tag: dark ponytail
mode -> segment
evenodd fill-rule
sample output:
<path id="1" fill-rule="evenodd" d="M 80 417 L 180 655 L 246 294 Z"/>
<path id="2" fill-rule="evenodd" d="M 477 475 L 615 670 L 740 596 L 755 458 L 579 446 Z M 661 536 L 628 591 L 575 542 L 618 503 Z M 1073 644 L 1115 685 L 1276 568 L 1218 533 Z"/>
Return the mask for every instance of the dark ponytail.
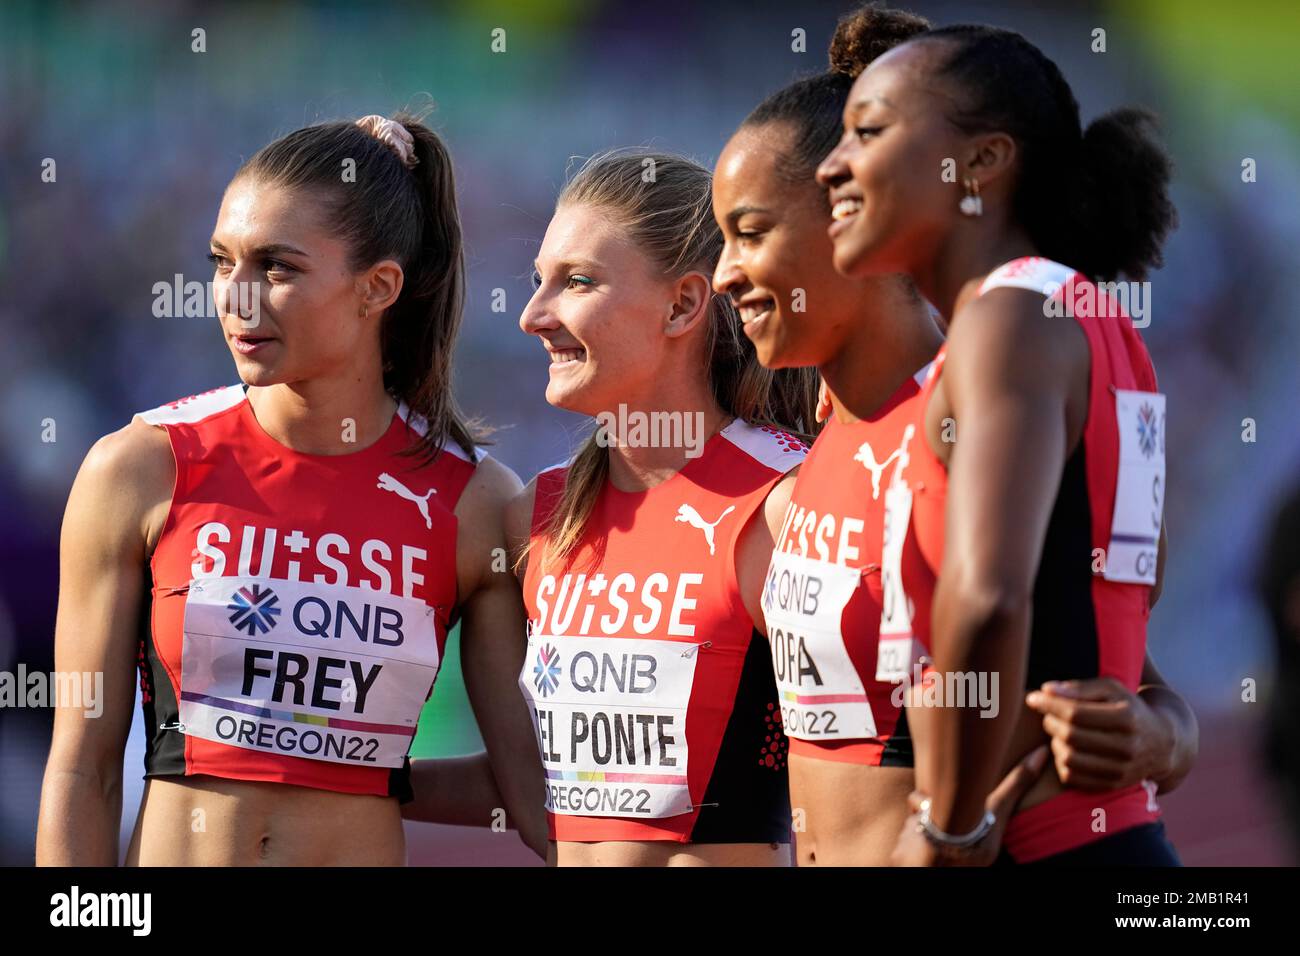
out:
<path id="1" fill-rule="evenodd" d="M 404 270 L 403 287 L 397 300 L 385 311 L 380 332 L 385 387 L 425 421 L 426 432 L 410 450 L 425 461 L 435 458 L 448 439 L 472 456 L 476 437 L 457 408 L 451 391 L 452 353 L 462 317 L 465 289 L 463 243 L 451 160 L 440 138 L 414 115 L 401 113 L 393 116 L 413 137 L 416 164 L 408 170 L 394 150 L 352 122 L 333 122 L 300 129 L 262 148 L 241 167 L 235 178 L 248 177 L 312 194 L 312 201 L 322 203 L 333 234 L 349 243 L 351 268 L 359 271 L 386 257 L 396 259 Z M 354 180 L 343 175 L 352 167 Z"/>
<path id="2" fill-rule="evenodd" d="M 1162 264 L 1162 245 L 1167 234 L 1177 223 L 1177 213 L 1167 193 L 1173 166 L 1155 134 L 1156 119 L 1149 111 L 1123 107 L 1095 119 L 1084 132 L 1079 177 L 1072 192 L 1081 225 L 1076 240 L 1075 260 L 1087 275 L 1108 280 L 1122 273 L 1143 280 L 1149 270 Z"/>
<path id="3" fill-rule="evenodd" d="M 1161 250 L 1166 235 L 1177 224 L 1176 212 L 1167 194 L 1172 163 L 1154 133 L 1154 116 L 1144 111 L 1126 108 L 1104 115 L 1082 131 L 1077 100 L 1057 65 L 1019 33 L 980 25 L 960 25 L 935 29 L 920 39 L 951 48 L 937 70 L 956 103 L 948 119 L 967 133 L 1002 131 L 1014 137 L 1020 149 L 1020 170 L 1011 212 L 1043 255 L 1078 269 L 1095 280 L 1110 280 L 1122 275 L 1139 280 L 1162 263 Z"/>
<path id="4" fill-rule="evenodd" d="M 829 46 L 827 72 L 799 80 L 768 96 L 741 124 L 741 128 L 762 126 L 775 123 L 790 124 L 794 127 L 793 150 L 777 159 L 777 173 L 792 184 L 812 183 L 815 169 L 840 139 L 843 108 L 854 80 L 874 59 L 908 39 L 928 29 L 930 24 L 923 18 L 901 10 L 884 9 L 870 3 L 841 17 Z"/>

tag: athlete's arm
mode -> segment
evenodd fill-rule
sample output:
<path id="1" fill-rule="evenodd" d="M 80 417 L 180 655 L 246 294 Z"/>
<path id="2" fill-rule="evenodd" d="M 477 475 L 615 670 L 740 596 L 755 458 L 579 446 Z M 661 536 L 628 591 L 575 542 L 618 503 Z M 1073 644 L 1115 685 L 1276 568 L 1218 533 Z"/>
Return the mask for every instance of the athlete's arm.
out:
<path id="1" fill-rule="evenodd" d="M 1043 716 L 1043 729 L 1052 736 L 1051 745 L 1057 773 L 1064 785 L 1085 790 L 1123 789 L 1145 779 L 1156 782 L 1161 793 L 1175 789 L 1191 770 L 1198 752 L 1198 724 L 1189 703 L 1167 685 L 1148 654 L 1145 660 L 1141 685 L 1136 694 L 1111 678 L 1047 683 L 1027 696 L 1026 704 Z"/>
<path id="2" fill-rule="evenodd" d="M 1180 785 L 1194 766 L 1199 752 L 1199 725 L 1190 704 L 1165 682 L 1148 652 L 1145 659 L 1138 695 L 1140 700 L 1169 723 L 1171 742 L 1163 746 L 1156 744 L 1148 750 L 1153 756 L 1145 777 L 1157 783 L 1159 793 L 1171 792 Z"/>
<path id="3" fill-rule="evenodd" d="M 956 424 L 957 440 L 950 452 L 944 555 L 933 604 L 933 664 L 940 674 L 997 675 L 996 716 L 985 715 L 978 706 L 934 708 L 932 746 L 917 759 L 917 788 L 932 798 L 932 820 L 938 828 L 952 834 L 970 833 L 983 818 L 986 798 L 1004 775 L 1010 740 L 1023 706 L 1034 583 L 1071 439 L 1067 420 L 1072 396 L 1087 395 L 1088 353 L 1086 340 L 1077 325 L 1044 318 L 1041 297 L 1023 290 L 997 289 L 971 302 L 952 326 L 942 383 Z"/>
<path id="4" fill-rule="evenodd" d="M 137 421 L 99 440 L 87 454 L 71 489 L 61 532 L 59 596 L 55 636 L 55 670 L 102 675 L 101 713 L 78 705 L 56 707 L 52 742 L 43 782 L 36 842 L 37 865 L 117 865 L 122 805 L 123 756 L 135 699 L 135 664 L 140 613 L 145 600 L 144 567 L 164 521 L 174 479 L 174 464 L 165 431 Z"/>
<path id="5" fill-rule="evenodd" d="M 414 821 L 465 826 L 491 826 L 494 822 L 493 809 L 505 806 L 492 771 L 488 753 L 482 752 L 462 757 L 419 759 L 411 763 L 411 782 L 415 797 L 401 807 L 402 818 Z"/>
<path id="6" fill-rule="evenodd" d="M 762 590 L 776 541 L 780 534 L 800 466 L 796 466 L 776 483 L 768 494 L 761 509 L 757 509 L 743 530 L 737 543 L 736 558 L 737 584 L 746 607 L 759 633 L 766 636 L 767 632 L 761 605 Z"/>
<path id="7" fill-rule="evenodd" d="M 1168 547 L 1167 524 L 1162 520 L 1158 546 L 1156 570 L 1156 581 L 1149 594 L 1149 607 L 1154 608 L 1162 593 L 1163 589 Z"/>
<path id="8" fill-rule="evenodd" d="M 465 682 L 509 819 L 517 828 L 525 844 L 544 858 L 547 846 L 543 771 L 528 709 L 518 684 L 526 647 L 526 613 L 518 582 L 511 569 L 505 525 L 505 507 L 522 491 L 518 477 L 509 469 L 489 457 L 479 465 L 457 508 L 460 532 L 458 562 L 472 569 L 473 583 L 463 589 L 461 640 Z"/>
<path id="9" fill-rule="evenodd" d="M 496 811 L 506 806 L 495 778 L 489 754 L 485 751 L 462 757 L 421 759 L 412 761 L 412 785 L 415 798 L 402 806 L 402 817 L 414 821 L 466 826 L 492 826 L 497 820 Z"/>

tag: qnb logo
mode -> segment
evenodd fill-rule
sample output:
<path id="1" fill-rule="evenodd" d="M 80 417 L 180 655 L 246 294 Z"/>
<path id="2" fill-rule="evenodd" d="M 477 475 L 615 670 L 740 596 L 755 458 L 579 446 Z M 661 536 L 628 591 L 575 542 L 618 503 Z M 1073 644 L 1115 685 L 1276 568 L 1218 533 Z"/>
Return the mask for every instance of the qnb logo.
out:
<path id="1" fill-rule="evenodd" d="M 534 669 L 534 684 L 540 694 L 545 697 L 556 690 L 558 686 L 560 673 L 560 656 L 557 649 L 547 643 L 541 647 L 536 658 Z"/>
<path id="2" fill-rule="evenodd" d="M 393 492 L 410 501 L 416 505 L 425 521 L 427 529 L 432 529 L 432 523 L 428 505 L 429 498 L 436 493 L 436 489 L 431 487 L 424 495 L 417 495 L 402 483 L 391 475 L 387 473 L 381 473 L 378 477 L 377 488 Z"/>
<path id="3" fill-rule="evenodd" d="M 716 520 L 711 523 L 705 521 L 696 509 L 689 504 L 682 504 L 679 508 L 674 520 L 678 522 L 684 522 L 695 528 L 699 529 L 704 535 L 711 555 L 715 555 L 714 529 L 726 516 L 734 510 L 734 506 L 728 506 Z"/>
<path id="4" fill-rule="evenodd" d="M 256 583 L 239 589 L 232 597 L 228 609 L 231 613 L 229 619 L 232 625 L 238 630 L 246 630 L 250 636 L 268 632 L 274 627 L 281 610 L 278 606 L 278 598 L 270 588 L 264 588 Z"/>
<path id="5" fill-rule="evenodd" d="M 1146 458 L 1151 458 L 1155 452 L 1159 436 L 1158 432 L 1159 428 L 1153 406 L 1144 402 L 1138 411 L 1137 420 L 1138 437 L 1140 450 Z"/>

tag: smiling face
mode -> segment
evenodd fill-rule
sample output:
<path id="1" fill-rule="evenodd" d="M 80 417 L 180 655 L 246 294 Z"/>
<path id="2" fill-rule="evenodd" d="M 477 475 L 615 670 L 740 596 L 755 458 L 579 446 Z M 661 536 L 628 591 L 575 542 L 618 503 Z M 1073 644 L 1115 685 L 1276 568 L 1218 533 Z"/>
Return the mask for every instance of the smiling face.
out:
<path id="1" fill-rule="evenodd" d="M 946 120 L 945 111 L 951 104 L 932 78 L 945 51 L 938 43 L 912 40 L 877 59 L 857 78 L 844 109 L 844 137 L 817 169 L 817 181 L 830 190 L 833 221 L 829 233 L 834 243 L 834 265 L 844 275 L 859 276 L 892 272 L 915 275 L 960 218 L 958 207 L 962 194 L 962 164 L 968 137 Z M 944 181 L 945 160 L 955 161 L 955 181 Z"/>
<path id="2" fill-rule="evenodd" d="M 284 187 L 241 176 L 226 189 L 211 242 L 211 257 L 215 267 L 213 290 L 222 328 L 243 383 L 256 386 L 291 383 L 329 375 L 350 366 L 364 350 L 379 350 L 378 315 L 361 316 L 361 289 L 349 263 L 348 246 L 328 232 L 320 217 L 321 202 Z"/>
<path id="3" fill-rule="evenodd" d="M 520 317 L 520 328 L 540 339 L 551 359 L 546 399 L 553 406 L 589 415 L 616 409 L 619 403 L 636 404 L 649 399 L 665 376 L 683 374 L 673 368 L 678 354 L 665 330 L 675 302 L 674 279 L 664 276 L 653 261 L 636 247 L 625 229 L 607 209 L 581 204 L 562 204 L 554 213 L 535 262 L 535 292 Z"/>
<path id="4" fill-rule="evenodd" d="M 826 231 L 831 219 L 826 195 L 809 174 L 806 184 L 792 183 L 778 174 L 778 159 L 790 151 L 795 130 L 787 123 L 773 123 L 739 129 L 719 157 L 713 183 L 713 209 L 726 243 L 714 276 L 714 290 L 729 295 L 740 311 L 746 335 L 750 338 L 764 367 L 775 368 L 822 365 L 838 350 L 853 321 L 855 297 L 862 295 L 859 284 L 840 275 L 832 265 L 833 246 Z"/>

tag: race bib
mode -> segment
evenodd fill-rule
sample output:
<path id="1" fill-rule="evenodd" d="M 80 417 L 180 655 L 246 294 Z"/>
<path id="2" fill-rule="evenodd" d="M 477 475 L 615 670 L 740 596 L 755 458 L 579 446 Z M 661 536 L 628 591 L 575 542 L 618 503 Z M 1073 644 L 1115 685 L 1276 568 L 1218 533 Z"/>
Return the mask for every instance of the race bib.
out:
<path id="1" fill-rule="evenodd" d="M 861 570 L 782 551 L 773 552 L 764 589 L 763 604 L 785 732 L 792 737 L 804 740 L 850 739 L 876 737 L 874 717 L 863 684 L 845 646 L 841 630 L 842 612 L 861 581 Z"/>
<path id="2" fill-rule="evenodd" d="M 1106 554 L 1103 577 L 1110 581 L 1154 585 L 1164 501 L 1166 396 L 1160 393 L 1116 389 L 1116 416 L 1120 440 L 1116 489 L 1110 541 Z"/>
<path id="3" fill-rule="evenodd" d="M 876 680 L 884 682 L 898 682 L 908 678 L 923 655 L 922 645 L 914 636 L 912 626 L 914 607 L 904 588 L 901 573 L 901 555 L 910 520 L 913 493 L 905 483 L 897 482 L 886 490 L 882 546 L 882 610 L 879 634 Z"/>
<path id="4" fill-rule="evenodd" d="M 554 814 L 655 819 L 693 811 L 688 785 L 688 753 L 686 720 L 700 644 L 659 639 L 559 636 L 531 633 L 519 684 L 529 704 L 546 775 L 546 808 Z"/>
<path id="5" fill-rule="evenodd" d="M 184 733 L 241 748 L 338 763 L 382 767 L 401 767 L 416 730 L 419 714 L 432 689 L 440 665 L 434 611 L 422 601 L 354 587 L 241 576 L 192 580 L 185 608 L 179 717 Z"/>

